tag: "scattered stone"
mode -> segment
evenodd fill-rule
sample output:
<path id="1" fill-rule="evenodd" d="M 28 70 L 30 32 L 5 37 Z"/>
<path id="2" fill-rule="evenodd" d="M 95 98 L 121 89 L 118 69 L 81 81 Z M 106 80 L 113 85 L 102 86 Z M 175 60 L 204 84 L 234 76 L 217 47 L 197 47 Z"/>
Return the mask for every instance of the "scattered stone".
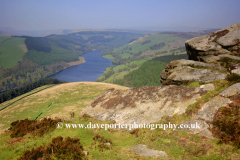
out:
<path id="1" fill-rule="evenodd" d="M 201 85 L 200 88 L 202 88 L 205 92 L 205 90 L 208 91 L 214 90 L 215 88 L 214 84 L 204 84 L 206 85 Z"/>
<path id="2" fill-rule="evenodd" d="M 109 147 L 111 147 L 111 143 L 105 143 L 103 144 Z"/>
<path id="3" fill-rule="evenodd" d="M 164 151 L 159 151 L 150 149 L 145 146 L 147 145 L 140 144 L 132 147 L 129 148 L 133 149 L 136 154 L 142 157 L 149 157 L 160 158 L 169 159 L 167 153 Z"/>
<path id="4" fill-rule="evenodd" d="M 235 24 L 233 25 L 228 27 L 211 33 L 211 34 L 199 37 L 194 38 L 186 41 L 185 44 L 188 56 L 190 60 L 201 61 L 208 62 L 203 58 L 206 56 L 216 56 L 224 54 L 236 55 L 240 55 L 240 24 Z"/>
<path id="5" fill-rule="evenodd" d="M 83 151 L 83 152 L 85 155 L 86 157 L 88 155 L 88 151 Z"/>
<path id="6" fill-rule="evenodd" d="M 192 104 L 196 102 L 198 98 L 199 98 L 210 90 L 215 88 L 210 84 L 199 87 L 190 87 L 171 85 L 164 86 L 144 87 L 139 88 L 135 87 L 124 91 L 120 91 L 113 89 L 108 90 L 98 97 L 90 104 L 86 107 L 84 109 L 81 114 L 87 114 L 97 119 L 104 121 L 110 121 L 115 120 L 117 124 L 134 124 L 134 122 L 138 124 L 148 124 L 153 123 L 159 121 L 164 115 L 171 116 L 175 114 L 180 114 L 184 113 L 187 107 Z"/>

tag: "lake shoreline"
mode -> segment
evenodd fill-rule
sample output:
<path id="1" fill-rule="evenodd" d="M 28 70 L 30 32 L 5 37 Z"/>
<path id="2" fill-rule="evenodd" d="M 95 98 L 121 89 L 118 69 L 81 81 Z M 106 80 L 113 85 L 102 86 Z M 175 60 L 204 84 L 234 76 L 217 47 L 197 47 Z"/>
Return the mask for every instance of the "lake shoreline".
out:
<path id="1" fill-rule="evenodd" d="M 71 62 L 68 63 L 69 66 L 66 67 L 62 70 L 52 75 L 47 77 L 48 78 L 55 78 L 63 81 L 72 82 L 91 81 L 95 81 L 98 77 L 102 76 L 106 68 L 113 65 L 111 60 L 101 56 L 102 51 L 100 50 L 92 50 L 92 51 L 85 53 L 81 56 L 79 57 L 79 61 Z"/>
<path id="2" fill-rule="evenodd" d="M 64 68 L 64 69 L 68 68 L 72 66 L 79 65 L 86 62 L 84 58 L 85 57 L 79 56 L 79 61 L 68 62 L 68 64 L 69 66 Z"/>

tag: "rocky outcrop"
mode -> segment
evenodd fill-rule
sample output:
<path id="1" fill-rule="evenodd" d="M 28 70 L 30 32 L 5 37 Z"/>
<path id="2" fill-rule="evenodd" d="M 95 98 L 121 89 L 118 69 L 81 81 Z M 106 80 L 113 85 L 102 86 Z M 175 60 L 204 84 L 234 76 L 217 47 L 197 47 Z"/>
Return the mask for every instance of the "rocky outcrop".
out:
<path id="1" fill-rule="evenodd" d="M 174 84 L 179 85 L 184 83 L 193 81 L 206 82 L 210 82 L 215 80 L 218 79 L 222 80 L 227 78 L 226 69 L 216 64 L 208 64 L 206 63 L 189 60 L 175 60 L 166 65 L 165 69 L 162 71 L 161 76 L 160 82 L 164 85 L 168 84 Z M 226 73 L 221 73 L 224 72 Z"/>
<path id="2" fill-rule="evenodd" d="M 227 88 L 216 96 L 217 97 L 214 97 L 206 103 L 203 106 L 196 114 L 195 116 L 195 120 L 186 121 L 180 125 L 186 125 L 189 127 L 181 128 L 179 124 L 176 128 L 179 130 L 184 131 L 191 132 L 194 134 L 200 134 L 208 138 L 212 139 L 214 138 L 212 132 L 208 129 L 211 129 L 213 126 L 206 122 L 212 122 L 219 108 L 224 107 L 229 107 L 229 104 L 238 105 L 239 105 L 240 101 L 240 83 L 237 83 Z"/>
<path id="3" fill-rule="evenodd" d="M 229 104 L 234 102 L 234 99 L 231 98 L 235 95 L 239 95 L 240 93 L 240 83 L 237 83 L 229 87 L 220 93 L 215 97 L 213 98 L 203 105 L 203 106 L 200 110 L 196 115 L 195 117 L 199 119 L 201 119 L 207 121 L 213 121 L 214 116 L 218 109 L 222 107 L 226 107 Z"/>
<path id="4" fill-rule="evenodd" d="M 167 153 L 164 151 L 159 151 L 150 149 L 145 146 L 147 145 L 140 144 L 132 147 L 129 148 L 133 149 L 136 154 L 142 157 L 152 157 L 156 158 L 169 159 Z"/>
<path id="5" fill-rule="evenodd" d="M 211 56 L 205 56 L 200 58 L 205 62 L 209 63 L 224 62 L 229 61 L 233 64 L 238 63 L 240 63 L 240 57 L 232 55 L 227 54 L 221 54 L 223 55 L 214 56 L 209 55 Z"/>
<path id="6" fill-rule="evenodd" d="M 187 41 L 186 42 L 185 44 L 189 60 L 202 61 L 207 62 L 206 58 L 205 58 L 207 55 L 208 59 L 213 59 L 213 56 L 216 56 L 224 54 L 236 55 L 240 55 L 240 24 L 235 24 L 233 25 L 221 30 L 219 30 L 208 35 L 203 36 L 194 38 Z"/>
<path id="7" fill-rule="evenodd" d="M 206 84 L 196 88 L 192 87 L 177 86 L 173 85 L 163 86 L 132 88 L 124 91 L 120 91 L 113 89 L 108 90 L 97 98 L 82 111 L 82 115 L 87 114 L 91 116 L 100 120 L 107 121 L 115 120 L 116 123 L 125 124 L 133 124 L 134 122 L 138 124 L 147 124 L 155 122 L 161 120 L 162 117 L 166 115 L 170 116 L 176 114 L 180 114 L 184 113 L 186 108 L 190 105 L 196 102 L 196 100 L 209 91 L 214 89 L 214 85 L 210 84 Z"/>

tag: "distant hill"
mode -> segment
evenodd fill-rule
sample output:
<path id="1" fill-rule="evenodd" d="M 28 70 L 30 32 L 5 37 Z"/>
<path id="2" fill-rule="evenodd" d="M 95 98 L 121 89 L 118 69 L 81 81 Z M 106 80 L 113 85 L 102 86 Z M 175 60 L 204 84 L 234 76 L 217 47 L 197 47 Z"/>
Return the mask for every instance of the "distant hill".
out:
<path id="1" fill-rule="evenodd" d="M 142 36 L 144 34 L 140 33 L 122 32 L 113 31 L 97 30 L 90 31 L 92 30 L 76 30 L 72 32 L 65 35 L 60 35 L 56 37 L 67 40 L 74 40 L 87 45 L 90 47 L 98 50 L 109 49 L 113 47 L 119 47 L 125 44 L 126 44 L 133 39 L 136 39 Z"/>
<path id="2" fill-rule="evenodd" d="M 1 30 L 0 31 L 0 36 L 10 36 L 14 35 L 14 34 Z"/>
<path id="3" fill-rule="evenodd" d="M 208 34 L 216 30 L 203 30 L 205 31 L 191 32 L 163 32 L 148 34 L 141 37 L 137 39 L 131 41 L 127 44 L 120 47 L 108 50 L 106 50 L 102 53 L 103 57 L 111 59 L 113 63 L 120 64 L 126 63 L 128 61 L 132 61 L 138 57 L 141 56 L 157 56 L 175 54 L 181 54 L 185 53 L 185 41 L 191 38 L 200 36 Z"/>
<path id="4" fill-rule="evenodd" d="M 60 35 L 62 34 L 66 34 L 72 31 L 72 30 L 61 29 L 55 30 L 17 30 L 13 28 L 9 27 L 0 27 L 0 29 L 1 31 L 11 33 L 11 35 L 25 36 L 40 37 L 44 37 L 52 34 L 56 34 Z M 0 35 L 1 36 L 6 36 L 4 35 Z"/>
<path id="5" fill-rule="evenodd" d="M 113 66 L 106 69 L 103 75 L 95 81 L 113 83 L 122 85 L 130 87 L 135 87 L 157 85 L 161 85 L 158 79 L 163 69 L 165 64 L 173 60 L 180 59 L 188 59 L 185 48 L 185 41 L 192 38 L 208 34 L 216 30 L 202 30 L 204 31 L 190 32 L 163 32 L 148 34 L 136 39 L 131 40 L 129 43 L 122 46 L 106 50 L 101 55 L 106 58 L 111 59 L 113 63 L 118 64 L 118 66 Z M 151 66 L 155 65 L 158 70 L 152 70 Z M 149 75 L 146 77 L 152 77 L 152 80 L 145 79 L 145 75 Z M 156 62 L 148 62 L 150 61 L 158 61 Z M 142 74 L 144 70 L 146 74 Z"/>
<path id="6" fill-rule="evenodd" d="M 21 36 L 16 37 L 0 37 L 0 91 L 5 91 L 22 86 L 40 79 L 47 77 L 60 71 L 73 64 L 69 62 L 77 62 L 74 64 L 79 64 L 84 62 L 83 58 L 80 56 L 84 53 L 91 51 L 92 49 L 86 45 L 76 41 L 70 41 L 66 43 L 61 44 L 60 41 L 56 40 L 52 37 L 37 37 Z"/>
<path id="7" fill-rule="evenodd" d="M 27 84 L 56 73 L 74 64 L 70 63 L 73 62 L 77 62 L 75 64 L 79 64 L 84 62 L 81 55 L 94 49 L 100 50 L 104 50 L 103 56 L 110 59 L 117 64 L 125 64 L 130 62 L 134 62 L 128 67 L 122 66 L 122 69 L 117 69 L 119 72 L 117 77 L 122 79 L 124 75 L 142 64 L 146 61 L 151 59 L 156 56 L 156 57 L 170 55 L 186 54 L 185 51 L 184 42 L 191 37 L 207 34 L 207 31 L 183 33 L 179 32 L 167 32 L 153 33 L 145 35 L 136 32 L 132 33 L 128 31 L 119 30 L 113 31 L 106 30 L 102 31 L 98 30 L 73 31 L 69 30 L 64 30 L 61 32 L 68 33 L 63 35 L 56 35 L 54 34 L 44 37 L 17 36 L 13 37 L 0 37 L 0 91 L 7 91 Z M 106 69 L 105 76 L 97 80 L 100 81 L 111 82 L 117 78 L 114 78 L 109 81 L 108 79 L 118 72 L 113 73 Z"/>
<path id="8" fill-rule="evenodd" d="M 72 65 L 80 64 L 85 62 L 82 56 L 82 54 L 86 53 L 94 49 L 102 50 L 103 49 L 108 49 L 114 47 L 118 47 L 127 43 L 132 39 L 135 39 L 142 36 L 142 34 L 137 33 L 106 31 L 80 31 L 82 32 L 71 33 L 63 35 L 55 35 L 53 34 L 46 37 L 15 36 L 13 37 L 0 37 L 0 92 L 10 90 L 49 76 L 58 72 Z M 64 30 L 63 32 L 67 33 L 72 30 Z"/>

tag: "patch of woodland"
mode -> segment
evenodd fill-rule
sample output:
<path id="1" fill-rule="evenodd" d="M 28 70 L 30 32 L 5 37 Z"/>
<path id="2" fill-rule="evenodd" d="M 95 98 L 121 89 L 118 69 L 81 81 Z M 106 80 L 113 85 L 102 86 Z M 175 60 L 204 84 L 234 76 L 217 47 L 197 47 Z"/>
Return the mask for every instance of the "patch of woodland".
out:
<path id="1" fill-rule="evenodd" d="M 41 79 L 37 81 L 30 83 L 19 88 L 17 88 L 13 90 L 5 92 L 0 94 L 0 103 L 3 103 L 4 102 L 12 99 L 28 92 L 32 90 L 45 85 L 56 84 L 66 83 L 67 82 L 56 79 L 50 78 L 46 78 L 48 79 Z"/>

